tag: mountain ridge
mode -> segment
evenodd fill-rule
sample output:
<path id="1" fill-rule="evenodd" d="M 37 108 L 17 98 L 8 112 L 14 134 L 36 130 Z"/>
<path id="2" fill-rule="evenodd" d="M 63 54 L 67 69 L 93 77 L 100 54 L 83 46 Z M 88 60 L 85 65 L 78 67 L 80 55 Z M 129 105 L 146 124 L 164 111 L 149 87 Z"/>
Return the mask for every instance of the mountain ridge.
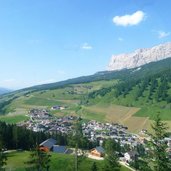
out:
<path id="1" fill-rule="evenodd" d="M 171 42 L 167 42 L 167 43 L 156 45 L 158 46 L 154 46 L 151 48 L 144 48 L 138 49 L 133 52 L 129 53 L 125 53 L 117 55 L 112 55 L 110 62 L 109 62 L 107 70 L 109 71 L 113 71 L 125 69 L 129 69 L 139 67 L 148 63 L 153 62 L 159 61 L 171 57 Z"/>

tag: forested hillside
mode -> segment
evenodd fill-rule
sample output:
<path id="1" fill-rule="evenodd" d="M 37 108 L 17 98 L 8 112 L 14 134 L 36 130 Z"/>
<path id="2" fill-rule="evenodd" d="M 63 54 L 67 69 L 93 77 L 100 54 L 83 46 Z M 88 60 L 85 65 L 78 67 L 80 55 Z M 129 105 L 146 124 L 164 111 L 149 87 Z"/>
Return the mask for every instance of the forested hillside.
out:
<path id="1" fill-rule="evenodd" d="M 163 118 L 166 119 L 168 118 L 171 119 L 171 116 L 169 115 L 169 111 L 171 111 L 171 67 L 169 66 L 170 67 L 163 66 L 163 68 L 158 69 L 157 73 L 153 72 L 146 72 L 146 75 L 141 75 L 140 77 L 136 77 L 134 73 L 134 77 L 130 77 L 124 81 L 125 80 L 120 80 L 120 82 L 116 85 L 106 88 L 101 89 L 90 93 L 87 96 L 82 102 L 84 104 L 105 103 L 110 103 L 122 105 L 127 106 L 133 106 L 140 107 L 143 109 L 139 111 L 141 117 L 141 112 L 144 111 L 143 115 L 153 117 L 151 116 L 154 114 L 152 111 L 157 112 L 161 112 L 165 113 Z M 141 73 L 141 69 L 137 72 Z"/>
<path id="2" fill-rule="evenodd" d="M 90 93 L 88 94 L 87 99 L 90 100 L 93 98 L 95 98 L 98 96 L 104 96 L 108 94 L 109 94 L 115 98 L 119 98 L 117 97 L 122 96 L 125 98 L 131 91 L 135 89 L 134 98 L 135 101 L 139 100 L 137 99 L 143 96 L 145 91 L 148 90 L 149 90 L 147 94 L 148 94 L 148 100 L 150 100 L 155 99 L 157 103 L 158 102 L 163 100 L 164 101 L 171 102 L 171 97 L 169 89 L 170 89 L 171 77 L 171 69 L 166 69 L 156 74 L 151 74 L 148 76 L 141 78 L 132 78 L 128 79 L 125 81 L 122 80 L 121 82 L 116 85 L 106 88 L 101 89 Z"/>
<path id="3" fill-rule="evenodd" d="M 13 123 L 20 121 L 26 117 L 22 117 L 14 122 L 13 119 L 17 114 L 17 118 L 26 115 L 31 108 L 45 108 L 49 110 L 55 115 L 60 116 L 73 114 L 74 115 L 80 115 L 86 119 L 95 119 L 101 121 L 111 121 L 120 122 L 127 125 L 131 131 L 136 127 L 131 127 L 132 123 L 142 123 L 140 129 L 144 127 L 145 124 L 150 125 L 149 120 L 154 119 L 157 113 L 162 113 L 162 119 L 167 121 L 171 120 L 171 58 L 169 58 L 164 60 L 147 64 L 139 68 L 110 72 L 106 71 L 97 73 L 93 75 L 68 80 L 56 83 L 42 85 L 20 90 L 4 95 L 0 95 L 0 114 L 6 116 L 1 116 L 0 119 L 4 121 L 7 120 Z M 61 110 L 51 111 L 53 105 L 59 105 L 66 106 L 66 109 L 62 111 Z M 8 118 L 4 117 L 8 116 Z"/>

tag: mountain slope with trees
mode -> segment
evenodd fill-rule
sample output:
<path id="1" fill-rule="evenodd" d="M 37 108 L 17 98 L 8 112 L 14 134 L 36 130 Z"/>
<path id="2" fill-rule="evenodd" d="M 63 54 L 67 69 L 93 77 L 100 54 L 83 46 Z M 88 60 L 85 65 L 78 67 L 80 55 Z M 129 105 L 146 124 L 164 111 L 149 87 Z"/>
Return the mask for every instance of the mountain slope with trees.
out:
<path id="1" fill-rule="evenodd" d="M 115 104 L 132 107 L 139 107 L 142 109 L 135 116 L 147 116 L 153 118 L 156 112 L 160 112 L 164 113 L 162 119 L 171 120 L 171 116 L 169 114 L 171 110 L 171 64 L 170 59 L 166 61 L 161 61 L 160 66 L 159 63 L 154 63 L 144 66 L 144 68 L 133 71 L 132 76 L 130 74 L 129 78 L 125 78 L 125 80 L 120 80 L 118 84 L 116 85 L 105 88 L 89 93 L 86 98 L 81 103 L 90 105 L 100 103 L 110 103 Z M 156 64 L 155 68 L 152 67 Z M 167 64 L 164 62 L 168 62 Z"/>
<path id="2" fill-rule="evenodd" d="M 171 101 L 170 103 L 171 95 L 171 58 L 169 58 L 164 60 L 150 63 L 139 68 L 117 71 L 110 71 L 99 72 L 90 76 L 81 77 L 60 82 L 32 87 L 13 92 L 0 96 L 0 114 L 5 115 L 9 113 L 16 115 L 26 115 L 29 109 L 42 107 L 50 110 L 53 105 L 57 105 L 68 106 L 64 111 L 50 111 L 54 114 L 58 116 L 70 114 L 79 115 L 83 116 L 87 119 L 100 119 L 100 121 L 109 121 L 109 117 L 115 119 L 114 115 L 128 115 L 130 110 L 133 109 L 132 114 L 140 119 L 139 117 L 153 119 L 158 112 L 162 112 L 162 120 L 171 120 L 170 112 L 171 110 Z M 121 121 L 124 120 L 123 124 L 127 124 L 126 119 L 128 117 L 122 117 Z M 88 110 L 93 108 L 99 109 L 103 108 L 103 110 Z M 134 122 L 135 117 L 131 123 Z M 117 107 L 117 110 L 113 109 Z"/>

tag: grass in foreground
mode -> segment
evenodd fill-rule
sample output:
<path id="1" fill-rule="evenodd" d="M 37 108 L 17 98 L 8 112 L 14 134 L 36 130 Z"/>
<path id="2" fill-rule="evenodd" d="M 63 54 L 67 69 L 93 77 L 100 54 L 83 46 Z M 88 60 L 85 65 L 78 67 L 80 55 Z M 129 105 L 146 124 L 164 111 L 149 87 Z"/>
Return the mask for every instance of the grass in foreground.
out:
<path id="1" fill-rule="evenodd" d="M 0 116 L 0 121 L 3 121 L 10 124 L 16 124 L 17 123 L 28 119 L 28 117 L 24 115 L 11 115 L 13 116 L 9 115 L 4 115 L 6 116 Z"/>
<path id="2" fill-rule="evenodd" d="M 74 156 L 70 155 L 63 154 L 51 153 L 52 157 L 51 158 L 51 163 L 50 170 L 48 171 L 73 171 L 74 169 Z M 28 162 L 30 152 L 26 151 L 24 152 L 13 152 L 8 154 L 8 158 L 7 163 L 6 170 L 17 171 L 25 171 L 25 169 L 27 166 L 28 165 L 24 164 L 27 160 Z M 90 171 L 91 165 L 92 167 L 93 162 L 97 162 L 96 163 L 98 167 L 99 171 L 103 171 L 104 163 L 104 161 L 99 161 L 90 159 L 85 159 L 80 165 L 79 167 L 79 171 Z M 129 169 L 123 166 L 121 166 L 121 171 L 130 171 Z"/>

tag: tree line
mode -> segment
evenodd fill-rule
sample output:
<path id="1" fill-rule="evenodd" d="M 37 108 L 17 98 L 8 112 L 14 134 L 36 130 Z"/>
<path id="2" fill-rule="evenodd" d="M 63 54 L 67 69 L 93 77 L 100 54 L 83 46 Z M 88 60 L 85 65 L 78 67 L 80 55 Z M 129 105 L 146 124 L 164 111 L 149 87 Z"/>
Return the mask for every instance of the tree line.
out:
<path id="1" fill-rule="evenodd" d="M 39 144 L 49 138 L 53 138 L 57 140 L 57 144 L 60 145 L 66 145 L 72 147 L 76 146 L 75 145 L 75 142 L 76 136 L 71 133 L 67 134 L 63 134 L 59 132 L 55 132 L 51 133 L 47 132 L 35 132 L 24 127 L 20 127 L 15 124 L 9 124 L 0 121 L 0 143 L 1 143 L 3 148 L 6 149 L 18 149 L 29 150 L 34 147 L 35 147 L 35 144 Z M 78 148 L 87 149 L 89 149 L 97 145 L 96 143 L 89 142 L 87 138 L 83 136 L 81 128 L 81 125 L 79 125 L 80 134 L 78 142 Z"/>

